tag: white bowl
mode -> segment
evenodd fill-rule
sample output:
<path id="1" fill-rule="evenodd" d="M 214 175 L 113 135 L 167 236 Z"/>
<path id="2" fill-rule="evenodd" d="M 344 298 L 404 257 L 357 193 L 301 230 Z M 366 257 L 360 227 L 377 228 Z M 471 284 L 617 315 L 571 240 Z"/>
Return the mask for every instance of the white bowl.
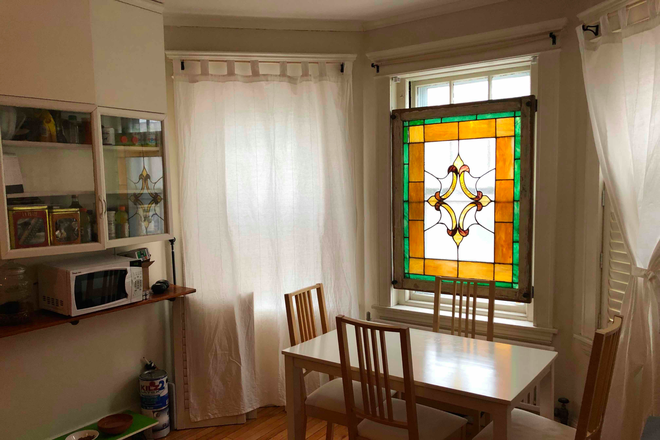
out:
<path id="1" fill-rule="evenodd" d="M 78 440 L 87 436 L 93 436 L 93 439 L 95 439 L 99 436 L 99 432 L 95 430 L 81 430 L 83 431 L 78 431 L 67 436 L 65 440 Z"/>

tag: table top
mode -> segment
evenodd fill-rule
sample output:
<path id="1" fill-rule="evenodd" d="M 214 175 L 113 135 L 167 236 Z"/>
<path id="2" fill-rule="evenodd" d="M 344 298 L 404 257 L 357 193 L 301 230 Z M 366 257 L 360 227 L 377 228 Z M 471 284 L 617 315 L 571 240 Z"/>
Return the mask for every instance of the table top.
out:
<path id="1" fill-rule="evenodd" d="M 466 395 L 478 396 L 482 399 L 500 402 L 511 402 L 532 383 L 541 378 L 554 361 L 558 353 L 552 351 L 468 338 L 414 329 L 410 329 L 413 364 L 413 373 L 416 385 Z M 332 331 L 313 339 L 285 350 L 282 354 L 335 367 L 340 364 L 336 331 Z M 392 379 L 402 378 L 402 368 L 400 342 L 397 334 L 387 333 L 387 345 L 389 372 Z M 348 330 L 351 363 L 357 370 L 357 352 L 355 348 L 355 332 Z"/>
<path id="2" fill-rule="evenodd" d="M 98 429 L 97 422 L 77 429 L 55 439 L 53 440 L 65 440 L 68 435 L 83 430 L 94 430 L 99 431 L 100 434 L 97 440 L 120 440 L 125 439 L 135 434 L 157 425 L 159 423 L 156 419 L 139 414 L 129 410 L 124 412 L 133 416 L 133 422 L 130 428 L 122 433 L 117 435 L 108 435 L 101 433 Z"/>

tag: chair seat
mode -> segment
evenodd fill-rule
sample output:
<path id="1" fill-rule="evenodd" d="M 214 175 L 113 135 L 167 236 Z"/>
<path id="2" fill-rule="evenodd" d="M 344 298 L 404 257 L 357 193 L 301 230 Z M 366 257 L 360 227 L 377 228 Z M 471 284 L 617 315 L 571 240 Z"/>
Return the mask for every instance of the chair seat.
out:
<path id="1" fill-rule="evenodd" d="M 466 419 L 440 410 L 417 404 L 417 414 L 420 440 L 441 440 L 446 439 L 455 434 L 460 438 L 460 429 L 467 423 Z M 372 440 L 390 439 L 395 440 L 408 440 L 408 430 L 390 426 L 380 423 L 364 419 L 358 426 L 358 436 Z M 393 418 L 397 421 L 406 422 L 406 401 L 399 399 L 392 399 Z"/>
<path id="2" fill-rule="evenodd" d="M 344 414 L 346 413 L 342 378 L 337 378 L 323 385 L 309 395 L 305 402 L 306 405 L 315 407 Z M 353 392 L 355 404 L 358 409 L 364 410 L 364 406 L 362 396 L 362 390 L 360 382 L 353 380 Z M 394 390 L 391 395 L 394 395 Z"/>
<path id="3" fill-rule="evenodd" d="M 508 435 L 509 440 L 574 440 L 576 432 L 574 428 L 559 423 L 541 416 L 519 409 L 513 409 L 511 416 L 511 428 Z M 493 438 L 493 423 L 489 423 L 473 440 L 489 440 Z"/>

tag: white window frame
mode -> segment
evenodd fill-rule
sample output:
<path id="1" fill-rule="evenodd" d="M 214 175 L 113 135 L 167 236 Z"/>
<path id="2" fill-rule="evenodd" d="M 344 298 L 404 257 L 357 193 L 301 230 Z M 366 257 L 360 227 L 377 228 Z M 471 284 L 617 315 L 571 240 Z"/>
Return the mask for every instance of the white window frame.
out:
<path id="1" fill-rule="evenodd" d="M 537 79 L 532 65 L 536 62 L 536 57 L 531 56 L 506 62 L 495 64 L 487 62 L 468 66 L 451 67 L 435 73 L 409 77 L 404 81 L 392 83 L 393 92 L 399 97 L 406 96 L 405 103 L 401 99 L 397 100 L 399 104 L 404 104 L 405 108 L 409 108 L 412 103 L 417 107 L 418 87 L 450 83 L 450 103 L 453 103 L 453 92 L 454 82 L 464 80 L 488 77 L 488 95 L 490 100 L 492 93 L 492 77 L 513 73 L 530 72 L 530 90 L 533 95 L 537 88 Z M 496 300 L 494 317 L 498 319 L 533 322 L 534 298 L 530 304 Z M 433 294 L 425 292 L 398 290 L 397 304 L 428 309 L 433 309 Z M 441 294 L 440 314 L 451 314 L 451 296 Z M 487 316 L 487 299 L 479 299 L 476 314 L 482 316 Z M 405 88 L 402 94 L 402 87 Z"/>
<path id="2" fill-rule="evenodd" d="M 408 80 L 410 87 L 410 103 L 414 103 L 413 107 L 421 107 L 418 103 L 418 88 L 426 86 L 435 85 L 449 84 L 449 90 L 450 104 L 454 104 L 454 82 L 473 79 L 487 78 L 488 82 L 488 98 L 492 100 L 492 82 L 494 77 L 508 74 L 512 74 L 526 72 L 530 74 L 530 78 L 532 77 L 531 70 L 531 60 L 530 61 L 515 63 L 511 66 L 496 68 L 491 67 L 486 70 L 478 69 L 470 69 L 467 73 L 459 74 L 453 73 L 440 74 L 434 78 L 424 79 L 412 79 Z M 529 88 L 533 90 L 533 86 Z"/>

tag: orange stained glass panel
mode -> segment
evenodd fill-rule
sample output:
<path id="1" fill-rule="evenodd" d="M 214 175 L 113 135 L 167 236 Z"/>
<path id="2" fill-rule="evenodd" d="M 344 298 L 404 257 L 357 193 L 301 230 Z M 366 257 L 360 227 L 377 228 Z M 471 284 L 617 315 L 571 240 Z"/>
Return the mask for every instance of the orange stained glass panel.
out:
<path id="1" fill-rule="evenodd" d="M 429 125 L 425 125 L 425 142 L 436 141 L 443 141 L 454 140 L 458 139 L 458 122 L 450 122 L 452 123 L 435 124 Z"/>
<path id="2" fill-rule="evenodd" d="M 413 144 L 409 144 L 409 181 L 424 181 L 424 143 L 415 143 Z"/>
<path id="3" fill-rule="evenodd" d="M 425 203 L 421 202 L 410 202 L 409 205 L 409 219 L 412 220 L 423 220 L 424 218 L 424 207 Z"/>
<path id="4" fill-rule="evenodd" d="M 424 142 L 424 135 L 423 126 L 419 125 L 421 126 L 410 126 L 409 129 L 409 142 L 412 143 L 417 143 Z"/>
<path id="5" fill-rule="evenodd" d="M 411 258 L 409 261 L 409 267 L 410 273 L 420 274 L 424 274 L 424 260 L 422 259 Z"/>
<path id="6" fill-rule="evenodd" d="M 513 202 L 495 202 L 495 222 L 513 222 Z"/>
<path id="7" fill-rule="evenodd" d="M 494 250 L 495 252 L 494 259 L 496 263 L 505 263 L 512 264 L 513 246 L 513 223 L 495 223 L 495 239 Z"/>
<path id="8" fill-rule="evenodd" d="M 424 202 L 424 182 L 411 182 L 409 185 L 409 198 L 411 202 Z"/>
<path id="9" fill-rule="evenodd" d="M 514 180 L 496 180 L 495 199 L 498 202 L 514 202 Z"/>
<path id="10" fill-rule="evenodd" d="M 444 260 L 440 260 L 427 259 L 425 262 L 425 274 L 428 275 L 440 276 L 449 277 L 457 277 L 457 268 L 458 264 L 457 261 Z"/>
<path id="11" fill-rule="evenodd" d="M 503 118 L 497 119 L 497 137 L 510 136 L 515 136 L 514 118 L 512 117 L 510 118 Z"/>
<path id="12" fill-rule="evenodd" d="M 487 280 L 493 280 L 494 265 L 491 263 L 463 262 L 460 262 L 459 265 L 458 277 L 463 278 L 467 278 Z"/>
<path id="13" fill-rule="evenodd" d="M 496 149 L 496 179 L 514 179 L 514 137 L 503 137 L 501 138 L 497 138 Z"/>
<path id="14" fill-rule="evenodd" d="M 459 139 L 469 139 L 482 138 L 495 137 L 496 131 L 496 126 L 495 119 L 491 119 L 489 120 L 485 120 L 467 121 L 459 122 Z"/>
<path id="15" fill-rule="evenodd" d="M 495 264 L 495 281 L 512 282 L 512 265 L 500 264 Z"/>
<path id="16" fill-rule="evenodd" d="M 424 232 L 423 228 L 424 222 L 422 221 L 409 221 L 409 237 L 410 257 L 415 258 L 424 258 Z"/>

